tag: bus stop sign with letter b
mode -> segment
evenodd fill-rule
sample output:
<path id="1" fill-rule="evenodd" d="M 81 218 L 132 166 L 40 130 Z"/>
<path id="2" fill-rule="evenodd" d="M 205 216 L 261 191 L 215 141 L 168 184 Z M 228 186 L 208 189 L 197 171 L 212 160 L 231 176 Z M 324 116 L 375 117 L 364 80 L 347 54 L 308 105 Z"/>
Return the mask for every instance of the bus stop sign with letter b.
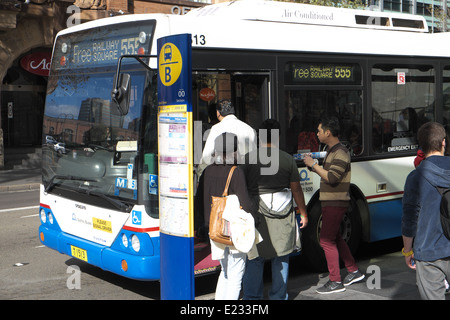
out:
<path id="1" fill-rule="evenodd" d="M 157 180 L 149 182 L 150 191 L 157 182 L 159 193 L 160 227 L 160 251 L 161 263 L 160 268 L 161 300 L 191 300 L 195 299 L 194 282 L 194 263 L 193 250 L 194 244 L 193 229 L 193 144 L 192 93 L 191 34 L 181 34 L 161 38 L 157 40 L 158 64 L 158 137 L 159 171 Z"/>

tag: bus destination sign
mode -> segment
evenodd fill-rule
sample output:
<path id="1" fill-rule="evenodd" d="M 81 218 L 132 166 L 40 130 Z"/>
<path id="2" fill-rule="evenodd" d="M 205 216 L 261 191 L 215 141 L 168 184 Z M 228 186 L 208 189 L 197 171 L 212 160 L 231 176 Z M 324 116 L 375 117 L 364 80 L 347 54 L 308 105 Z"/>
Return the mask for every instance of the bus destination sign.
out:
<path id="1" fill-rule="evenodd" d="M 308 83 L 312 84 L 317 83 L 330 83 L 330 82 L 338 84 L 351 84 L 355 82 L 355 73 L 357 69 L 354 64 L 336 64 L 314 63 L 301 63 L 291 62 L 289 69 L 289 80 L 293 83 Z"/>
<path id="2" fill-rule="evenodd" d="M 109 64 L 118 60 L 121 55 L 133 55 L 138 54 L 138 50 L 140 46 L 139 38 L 130 36 L 118 39 L 102 40 L 77 43 L 73 45 L 71 63 L 72 66 L 79 66 L 97 64 Z"/>
<path id="3" fill-rule="evenodd" d="M 55 70 L 77 68 L 111 66 L 116 65 L 120 57 L 124 55 L 142 55 L 149 54 L 155 21 L 132 21 L 134 22 L 107 26 L 84 30 L 74 33 L 59 35 L 56 39 L 54 54 L 52 58 L 52 68 Z M 123 63 L 128 64 L 137 62 L 133 59 L 125 59 Z"/>

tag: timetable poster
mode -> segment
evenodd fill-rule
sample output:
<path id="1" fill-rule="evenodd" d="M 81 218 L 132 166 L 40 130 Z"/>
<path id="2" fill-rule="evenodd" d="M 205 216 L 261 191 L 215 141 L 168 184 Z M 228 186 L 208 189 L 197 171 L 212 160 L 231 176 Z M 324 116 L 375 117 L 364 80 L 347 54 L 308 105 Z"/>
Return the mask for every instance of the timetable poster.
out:
<path id="1" fill-rule="evenodd" d="M 160 114 L 158 118 L 159 134 L 159 180 L 160 202 L 160 231 L 167 234 L 175 235 L 185 237 L 189 236 L 189 181 L 190 181 L 188 157 L 190 148 L 189 143 L 189 127 L 188 122 L 189 113 L 185 112 L 170 112 L 170 107 Z M 179 105 L 176 110 L 179 111 Z"/>
<path id="2" fill-rule="evenodd" d="M 159 144 L 160 161 L 170 163 L 187 163 L 188 138 L 187 125 L 187 113 L 168 113 L 166 114 L 160 114 L 159 119 Z"/>

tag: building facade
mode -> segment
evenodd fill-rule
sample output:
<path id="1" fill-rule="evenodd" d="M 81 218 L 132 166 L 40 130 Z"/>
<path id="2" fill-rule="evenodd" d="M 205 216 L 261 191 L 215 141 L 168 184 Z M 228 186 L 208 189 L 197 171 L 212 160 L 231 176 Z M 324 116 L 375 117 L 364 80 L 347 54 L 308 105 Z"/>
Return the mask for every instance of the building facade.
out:
<path id="1" fill-rule="evenodd" d="M 42 146 L 42 125 L 47 81 L 50 64 L 53 41 L 57 32 L 71 25 L 119 14 L 138 13 L 155 13 L 184 14 L 192 9 L 208 4 L 210 0 L 189 1 L 185 0 L 14 0 L 0 0 L 0 7 L 0 169 L 9 169 L 5 163 L 6 154 L 16 148 L 38 147 Z"/>
<path id="2" fill-rule="evenodd" d="M 425 17 L 429 27 L 432 32 L 446 32 L 450 31 L 450 0 L 371 0 L 370 2 L 373 10 L 392 12 L 398 12 L 421 15 Z"/>
<path id="3" fill-rule="evenodd" d="M 181 15 L 194 8 L 200 7 L 210 3 L 222 2 L 227 0 L 68 0 L 0 0 L 0 7 L 0 169 L 5 169 L 5 154 L 11 149 L 23 147 L 37 147 L 42 146 L 42 125 L 46 88 L 51 56 L 52 45 L 57 32 L 71 25 L 119 14 L 159 13 L 176 14 Z M 370 0 L 370 9 L 375 10 L 401 12 L 424 15 L 433 29 L 437 31 L 444 31 L 449 30 L 450 25 L 443 23 L 443 14 L 448 11 L 450 0 Z"/>

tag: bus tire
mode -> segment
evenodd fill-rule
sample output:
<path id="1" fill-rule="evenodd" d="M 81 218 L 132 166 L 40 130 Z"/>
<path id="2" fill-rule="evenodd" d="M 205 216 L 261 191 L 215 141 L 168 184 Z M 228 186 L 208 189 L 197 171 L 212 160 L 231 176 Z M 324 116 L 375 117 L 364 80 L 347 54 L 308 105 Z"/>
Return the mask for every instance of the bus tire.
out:
<path id="1" fill-rule="evenodd" d="M 324 252 L 320 244 L 320 232 L 322 224 L 322 213 L 320 201 L 317 199 L 308 212 L 308 226 L 302 230 L 302 256 L 308 266 L 317 272 L 325 272 L 328 270 Z M 349 208 L 341 223 L 341 235 L 347 243 L 352 254 L 355 254 L 361 240 L 362 228 L 361 220 L 358 208 L 356 204 L 356 199 L 352 196 Z"/>

